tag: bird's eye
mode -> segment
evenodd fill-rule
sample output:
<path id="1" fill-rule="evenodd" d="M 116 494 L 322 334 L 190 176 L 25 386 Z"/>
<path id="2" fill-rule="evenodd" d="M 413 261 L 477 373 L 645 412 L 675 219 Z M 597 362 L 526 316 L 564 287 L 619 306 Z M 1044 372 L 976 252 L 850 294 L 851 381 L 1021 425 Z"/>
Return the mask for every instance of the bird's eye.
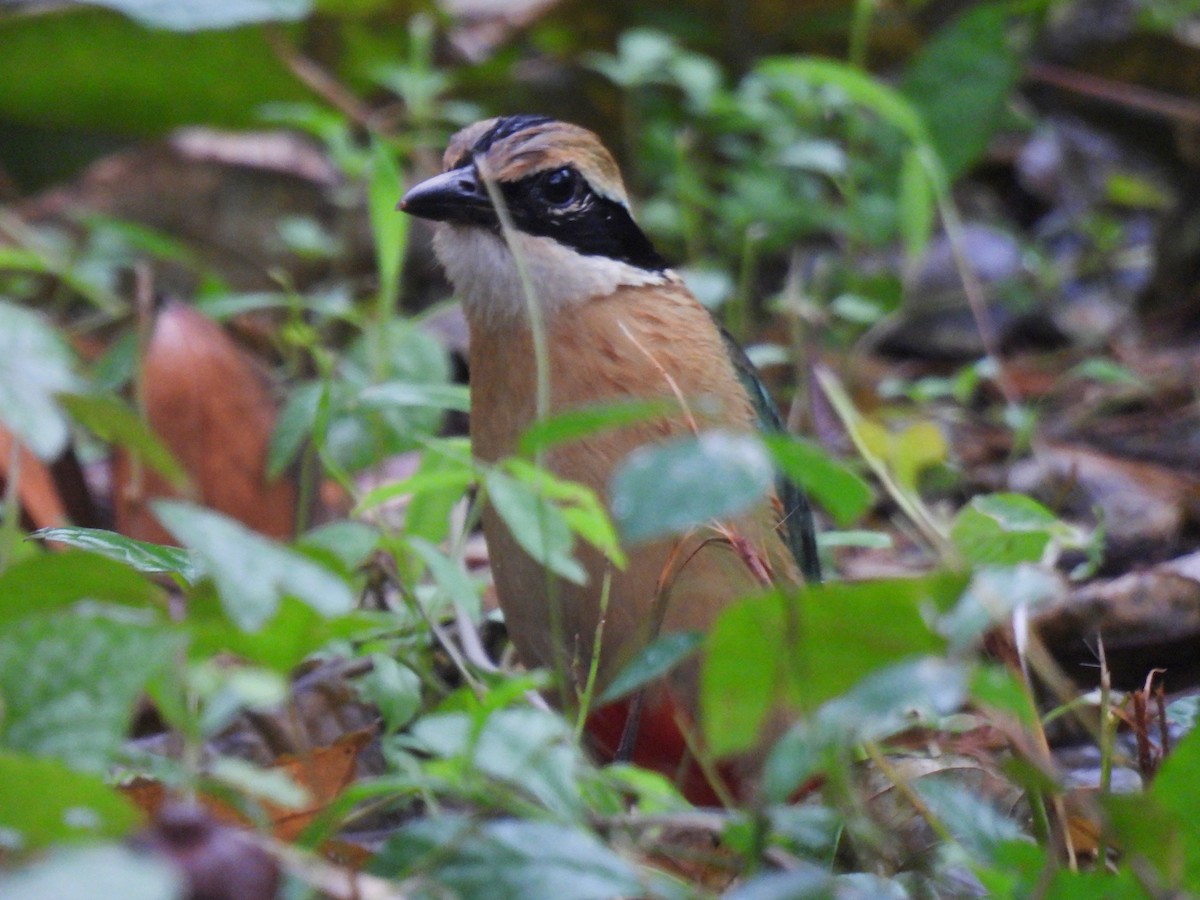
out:
<path id="1" fill-rule="evenodd" d="M 581 180 L 579 176 L 573 169 L 565 167 L 550 172 L 543 177 L 540 192 L 545 201 L 554 206 L 565 206 L 575 200 L 579 192 Z"/>

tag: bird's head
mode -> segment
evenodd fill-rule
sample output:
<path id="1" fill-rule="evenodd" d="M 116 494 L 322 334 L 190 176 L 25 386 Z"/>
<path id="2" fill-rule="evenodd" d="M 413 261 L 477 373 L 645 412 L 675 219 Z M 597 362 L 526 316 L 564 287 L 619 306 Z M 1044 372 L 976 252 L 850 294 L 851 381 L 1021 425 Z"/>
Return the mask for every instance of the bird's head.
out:
<path id="1" fill-rule="evenodd" d="M 473 319 L 494 322 L 521 320 L 525 306 L 521 268 L 540 303 L 549 310 L 609 295 L 621 286 L 661 284 L 674 277 L 630 214 L 624 186 L 614 159 L 590 130 L 540 116 L 520 115 L 489 119 L 469 126 L 453 136 L 443 159 L 444 171 L 410 189 L 399 203 L 399 210 L 438 222 L 434 248 Z M 503 205 L 512 228 L 506 240 L 493 196 Z"/>

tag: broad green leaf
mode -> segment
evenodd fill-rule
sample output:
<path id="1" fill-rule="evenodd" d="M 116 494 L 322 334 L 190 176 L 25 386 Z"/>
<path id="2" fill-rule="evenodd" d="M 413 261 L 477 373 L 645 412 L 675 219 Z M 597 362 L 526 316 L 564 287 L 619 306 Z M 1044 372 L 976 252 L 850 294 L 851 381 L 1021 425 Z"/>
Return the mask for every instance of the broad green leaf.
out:
<path id="1" fill-rule="evenodd" d="M 47 612 L 85 600 L 92 600 L 137 607 L 160 606 L 165 599 L 162 591 L 127 565 L 110 558 L 110 554 L 74 550 L 60 553 L 44 553 L 19 561 L 0 574 L 0 623 L 7 623 L 25 616 Z M 56 528 L 38 535 L 57 532 Z"/>
<path id="2" fill-rule="evenodd" d="M 476 711 L 475 715 L 464 713 L 443 713 L 422 717 L 411 728 L 411 744 L 437 757 L 455 760 L 461 770 L 456 775 L 468 785 L 482 776 L 534 799 L 557 818 L 566 821 L 580 821 L 585 812 L 581 788 L 586 776 L 592 771 L 565 720 L 558 714 L 541 710 L 519 708 Z"/>
<path id="3" fill-rule="evenodd" d="M 372 654 L 372 670 L 356 680 L 355 684 L 364 699 L 378 708 L 383 718 L 386 733 L 390 734 L 408 725 L 420 709 L 422 696 L 420 678 L 414 671 L 391 657 L 380 654 Z"/>
<path id="4" fill-rule="evenodd" d="M 1034 499 L 1020 494 L 995 494 L 976 497 L 958 513 L 951 528 L 951 538 L 966 560 L 977 565 L 1013 565 L 1023 562 L 1036 562 L 1042 559 L 1050 542 L 1056 538 L 1071 538 L 1076 532 Z"/>
<path id="5" fill-rule="evenodd" d="M 130 452 L 134 457 L 160 474 L 176 487 L 181 488 L 188 483 L 188 474 L 145 421 L 117 397 L 107 394 L 60 394 L 58 399 L 73 419 L 105 442 L 119 446 Z"/>
<path id="6" fill-rule="evenodd" d="M 190 553 L 182 548 L 155 544 L 129 538 L 111 531 L 71 526 L 67 527 L 41 529 L 30 536 L 44 541 L 61 543 L 121 562 L 139 572 L 178 574 L 190 583 L 197 579 L 198 574 Z M 52 558 L 61 561 L 65 557 L 61 554 Z"/>
<path id="7" fill-rule="evenodd" d="M 911 62 L 902 84 L 902 92 L 919 112 L 926 125 L 934 147 L 951 179 L 962 173 L 983 154 L 993 134 L 1003 126 L 1005 105 L 1022 72 L 1022 59 L 1008 32 L 1011 7 L 1005 3 L 986 3 L 968 10 L 942 28 Z"/>
<path id="8" fill-rule="evenodd" d="M 355 606 L 355 596 L 348 583 L 331 570 L 252 531 L 234 520 L 215 512 L 181 502 L 159 501 L 154 504 L 154 512 L 164 526 L 184 542 L 203 561 L 206 573 L 215 584 L 224 609 L 234 623 L 248 632 L 260 630 L 276 612 L 283 597 L 295 597 L 322 615 L 335 616 L 349 612 Z"/>
<path id="9" fill-rule="evenodd" d="M 412 476 L 371 490 L 360 501 L 355 512 L 359 514 L 403 497 L 410 497 L 405 511 L 404 520 L 406 533 L 437 543 L 448 537 L 452 519 L 451 512 L 456 504 L 462 501 L 467 490 L 479 477 L 470 457 L 468 446 L 455 446 L 445 453 L 440 441 L 424 452 L 417 470 Z"/>
<path id="10" fill-rule="evenodd" d="M 1121 843 L 1127 851 L 1143 855 L 1157 866 L 1167 887 L 1182 887 L 1190 893 L 1200 890 L 1200 857 L 1193 850 L 1200 845 L 1200 731 L 1194 730 L 1181 739 L 1164 761 L 1148 793 L 1138 797 L 1106 797 L 1105 805 Z"/>
<path id="11" fill-rule="evenodd" d="M 586 583 L 586 571 L 572 555 L 574 540 L 570 525 L 560 509 L 533 487 L 498 470 L 487 473 L 485 481 L 488 500 L 497 514 L 505 523 L 520 546 L 535 560 L 566 580 L 579 584 Z"/>
<path id="12" fill-rule="evenodd" d="M 398 627 L 395 614 L 376 614 L 361 612 L 330 618 L 295 599 L 284 597 L 276 613 L 260 631 L 251 633 L 234 624 L 221 608 L 219 599 L 210 591 L 199 590 L 190 596 L 188 610 L 189 656 L 200 663 L 219 653 L 230 653 L 279 673 L 287 674 L 308 657 L 334 640 L 355 640 Z"/>
<path id="13" fill-rule="evenodd" d="M 305 551 L 313 556 L 329 558 L 336 561 L 347 576 L 363 565 L 380 544 L 381 535 L 378 529 L 364 522 L 347 519 L 330 522 L 309 531 L 296 540 L 296 549 Z"/>
<path id="14" fill-rule="evenodd" d="M 505 462 L 504 469 L 523 483 L 529 486 L 558 507 L 572 532 L 602 552 L 611 561 L 621 569 L 625 566 L 625 555 L 619 544 L 619 538 L 606 509 L 594 491 L 585 485 L 560 479 L 522 459 L 512 458 Z"/>
<path id="15" fill-rule="evenodd" d="M 759 440 L 752 436 L 713 431 L 663 444 L 639 447 L 617 466 L 610 486 L 613 515 L 624 538 L 635 543 L 686 531 L 691 528 L 746 512 L 763 498 L 773 485 L 774 473 L 770 458 Z"/>
<path id="16" fill-rule="evenodd" d="M 635 691 L 666 674 L 699 649 L 704 641 L 704 634 L 697 632 L 675 632 L 662 635 L 641 650 L 617 675 L 596 702 L 598 706 L 613 702 Z"/>
<path id="17" fill-rule="evenodd" d="M 0 877 L 0 895 L 7 900 L 58 900 L 62 898 L 120 898 L 124 900 L 179 900 L 187 891 L 182 872 L 164 858 L 118 845 L 101 845 L 69 850 L 61 850 L 39 859 L 24 868 Z"/>
<path id="18" fill-rule="evenodd" d="M 8 16 L 0 20 L 0 85 L 0 114 L 7 120 L 36 124 L 44 128 L 73 127 L 110 133 L 162 134 L 173 127 L 203 122 L 215 127 L 255 125 L 257 108 L 266 101 L 307 101 L 309 93 L 272 51 L 264 29 L 254 27 L 187 34 L 149 30 L 109 10 L 76 7 L 56 11 L 54 15 Z M 122 97 L 126 102 L 112 103 L 112 97 Z M 165 11 L 173 4 L 161 3 Z"/>
<path id="19" fill-rule="evenodd" d="M 940 717 L 959 710 L 965 700 L 969 674 L 966 664 L 932 656 L 921 656 L 876 669 L 848 690 L 823 704 L 817 711 L 797 720 L 786 734 L 772 747 L 764 768 L 762 785 L 765 798 L 773 802 L 786 803 L 803 784 L 830 767 L 842 764 L 849 750 L 865 741 L 877 741 L 924 723 L 936 724 Z"/>
<path id="20" fill-rule="evenodd" d="M 441 593 L 448 602 L 435 604 L 427 613 L 434 616 L 441 616 L 457 607 L 476 620 L 482 613 L 480 598 L 483 586 L 469 575 L 461 559 L 448 557 L 439 547 L 419 537 L 412 537 L 409 541 L 410 548 L 425 563 Z"/>
<path id="21" fill-rule="evenodd" d="M 97 775 L 75 771 L 58 760 L 0 751 L 0 829 L 11 829 L 20 834 L 22 849 L 33 849 L 69 841 L 124 836 L 138 824 L 140 815 L 133 805 Z M 2 896 L 11 896 L 0 889 Z"/>
<path id="22" fill-rule="evenodd" d="M 962 592 L 965 576 L 939 573 L 919 578 L 810 586 L 798 591 L 772 591 L 740 601 L 724 610 L 708 636 L 701 688 L 702 725 L 713 752 L 720 755 L 750 748 L 772 709 L 790 705 L 808 711 L 841 694 L 874 671 L 903 659 L 941 651 L 946 643 L 926 621 L 939 609 L 948 607 Z"/>
<path id="23" fill-rule="evenodd" d="M 404 826 L 386 843 L 369 867 L 373 873 L 396 879 L 411 875 L 423 875 L 457 896 L 516 900 L 520 898 L 554 898 L 558 900 L 594 900 L 598 898 L 647 895 L 645 888 L 630 865 L 588 831 L 562 824 L 515 819 L 484 821 L 471 817 L 453 815 L 421 819 Z"/>
<path id="24" fill-rule="evenodd" d="M 0 725 L 0 745 L 27 753 L 59 758 L 75 768 L 102 772 L 124 739 L 137 700 L 149 680 L 159 674 L 171 662 L 180 643 L 176 636 L 163 630 L 102 617 L 78 615 L 30 617 L 7 626 L 0 640 L 0 696 L 3 700 L 4 718 Z"/>
<path id="25" fill-rule="evenodd" d="M 316 422 L 324 388 L 319 382 L 306 382 L 295 386 L 281 408 L 268 449 L 266 471 L 269 479 L 278 478 L 294 461 L 307 441 L 311 438 Z"/>
<path id="26" fill-rule="evenodd" d="M 601 432 L 639 423 L 665 415 L 677 409 L 677 404 L 666 400 L 640 400 L 636 399 L 576 408 L 538 421 L 529 427 L 520 439 L 519 448 L 522 454 L 531 455 L 540 449 L 547 449 L 594 435 Z"/>
<path id="27" fill-rule="evenodd" d="M 929 143 L 927 128 L 920 114 L 908 98 L 862 70 L 848 64 L 820 58 L 770 57 L 759 63 L 756 70 L 770 77 L 792 78 L 838 89 L 850 100 L 866 108 L 901 131 L 914 145 L 923 146 Z"/>
<path id="28" fill-rule="evenodd" d="M 1008 622 L 1019 607 L 1033 611 L 1065 596 L 1066 588 L 1062 578 L 1052 568 L 1027 563 L 1009 565 L 976 569 L 967 588 L 953 609 L 941 618 L 939 629 L 955 648 L 968 649 L 976 645 L 988 629 Z"/>
<path id="29" fill-rule="evenodd" d="M 68 423 L 55 399 L 58 394 L 77 389 L 78 383 L 73 371 L 74 359 L 67 345 L 41 316 L 11 303 L 0 301 L 0 422 L 42 460 L 52 460 L 66 447 L 69 435 Z M 0 28 L 0 45 L 4 31 Z"/>
<path id="30" fill-rule="evenodd" d="M 832 515 L 838 525 L 844 528 L 864 514 L 873 500 L 871 488 L 867 482 L 847 467 L 810 442 L 784 435 L 767 435 L 763 440 L 780 470 Z"/>

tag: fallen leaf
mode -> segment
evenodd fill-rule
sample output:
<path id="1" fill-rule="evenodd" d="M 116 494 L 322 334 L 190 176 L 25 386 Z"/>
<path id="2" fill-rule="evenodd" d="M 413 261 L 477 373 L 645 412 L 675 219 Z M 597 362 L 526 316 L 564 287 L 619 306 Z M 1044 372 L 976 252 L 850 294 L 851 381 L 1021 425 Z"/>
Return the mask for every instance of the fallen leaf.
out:
<path id="1" fill-rule="evenodd" d="M 277 407 L 260 366 L 215 323 L 183 303 L 172 302 L 159 313 L 141 366 L 140 379 L 145 413 L 151 427 L 189 474 L 201 503 L 271 537 L 285 539 L 293 535 L 296 516 L 296 485 L 287 475 L 270 482 L 265 475 L 268 446 L 277 419 Z M 135 463 L 126 452 L 117 450 L 114 465 L 114 486 L 117 530 L 130 537 L 157 543 L 174 543 L 152 514 L 151 500 L 181 496 L 162 476 Z"/>

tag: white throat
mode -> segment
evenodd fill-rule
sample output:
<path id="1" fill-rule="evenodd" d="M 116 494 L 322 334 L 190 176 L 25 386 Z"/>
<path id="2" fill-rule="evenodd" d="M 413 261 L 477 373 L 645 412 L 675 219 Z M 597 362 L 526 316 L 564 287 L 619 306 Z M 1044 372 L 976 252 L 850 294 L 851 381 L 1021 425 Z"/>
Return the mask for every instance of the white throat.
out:
<path id="1" fill-rule="evenodd" d="M 496 324 L 524 320 L 527 302 L 516 260 L 502 236 L 485 228 L 440 223 L 436 228 L 433 242 L 435 251 L 463 303 L 468 319 Z M 522 258 L 526 274 L 537 299 L 546 313 L 611 294 L 620 287 L 664 284 L 676 280 L 672 272 L 653 272 L 601 256 L 585 256 L 551 238 L 513 231 L 513 245 Z"/>

